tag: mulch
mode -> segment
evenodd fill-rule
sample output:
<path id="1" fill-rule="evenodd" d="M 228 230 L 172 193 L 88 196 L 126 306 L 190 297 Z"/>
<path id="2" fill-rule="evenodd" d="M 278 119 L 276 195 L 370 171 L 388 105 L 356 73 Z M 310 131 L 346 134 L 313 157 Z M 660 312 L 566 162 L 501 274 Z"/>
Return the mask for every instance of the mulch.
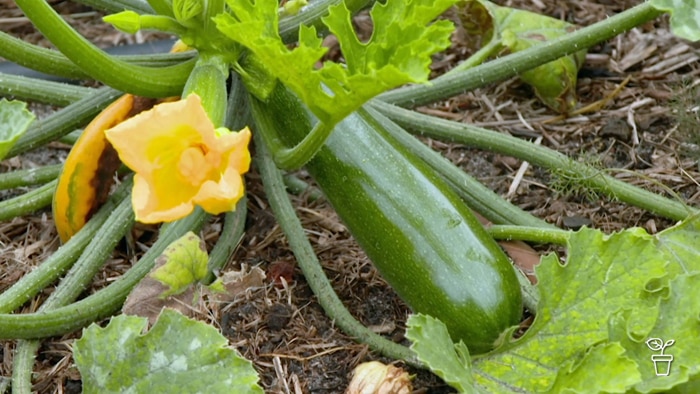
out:
<path id="1" fill-rule="evenodd" d="M 547 124 L 556 115 L 537 101 L 529 88 L 514 78 L 418 109 L 431 115 L 486 127 L 540 143 L 600 168 L 632 184 L 664 194 L 669 190 L 693 206 L 700 201 L 698 110 L 700 104 L 698 48 L 669 34 L 665 17 L 592 48 L 581 71 L 577 92 L 581 106 L 606 98 L 629 76 L 628 82 L 603 109 Z M 227 271 L 259 267 L 268 275 L 261 285 L 242 292 L 228 304 L 198 311 L 199 318 L 216 326 L 245 357 L 252 360 L 268 393 L 343 393 L 355 365 L 372 359 L 392 363 L 339 331 L 321 309 L 297 266 L 292 253 L 270 210 L 255 169 L 247 177 L 249 197 L 246 235 L 227 266 Z M 524 163 L 517 159 L 426 138 L 425 142 L 507 199 L 535 215 L 566 229 L 585 225 L 608 232 L 639 225 L 653 234 L 674 223 L 631 206 L 570 187 L 543 169 L 529 165 L 521 178 L 515 175 Z M 404 333 L 408 309 L 383 280 L 324 199 L 313 200 L 302 194 L 291 198 L 328 277 L 342 301 L 359 321 L 395 342 L 407 344 Z M 59 244 L 48 209 L 0 224 L 0 289 L 6 288 L 56 250 Z M 81 380 L 69 350 L 76 333 L 59 338 L 48 338 L 40 349 L 35 367 L 35 390 L 41 393 L 79 393 Z M 586 26 L 635 5 L 639 1 L 520 1 L 497 1 L 497 3 L 530 10 Z M 100 13 L 71 2 L 53 1 L 56 7 L 79 31 L 102 47 L 120 45 L 158 38 L 147 34 L 130 36 L 119 33 L 99 22 Z M 121 244 L 85 296 L 104 286 L 125 271 L 134 257 L 145 250 L 158 229 L 140 226 L 136 237 L 137 251 Z M 50 47 L 9 0 L 0 0 L 0 29 L 26 40 Z M 56 145 L 0 163 L 0 172 L 60 162 L 66 153 L 66 146 Z M 457 33 L 453 47 L 436 59 L 435 75 L 445 72 L 470 54 L 469 44 Z M 430 372 L 405 367 L 414 377 L 415 392 L 454 392 Z M 14 342 L 1 342 L 0 376 L 11 377 Z M 215 243 L 221 227 L 220 218 L 213 218 L 201 232 L 209 247 Z M 23 307 L 22 312 L 34 311 L 51 288 Z M 297 175 L 311 182 L 303 171 Z M 357 23 L 360 28 L 371 28 L 365 23 Z"/>

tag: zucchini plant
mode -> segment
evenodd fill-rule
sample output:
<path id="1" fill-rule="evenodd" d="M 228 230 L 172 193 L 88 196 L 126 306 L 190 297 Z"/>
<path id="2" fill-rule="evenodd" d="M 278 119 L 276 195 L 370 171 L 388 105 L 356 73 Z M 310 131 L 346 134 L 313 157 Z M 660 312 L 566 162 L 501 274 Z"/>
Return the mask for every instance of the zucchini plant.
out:
<path id="1" fill-rule="evenodd" d="M 537 240 L 567 240 L 569 235 L 513 206 L 425 147 L 402 128 L 504 153 L 576 175 L 608 195 L 679 221 L 695 212 L 693 208 L 613 179 L 548 149 L 497 134 L 420 115 L 405 108 L 440 100 L 459 92 L 515 75 L 592 45 L 652 19 L 674 7 L 661 1 L 646 3 L 597 24 L 486 63 L 429 80 L 431 56 L 449 46 L 453 23 L 438 17 L 451 6 L 465 7 L 465 0 L 389 0 L 372 6 L 373 33 L 369 41 L 361 41 L 353 29 L 351 15 L 371 2 L 364 0 L 317 0 L 306 6 L 299 0 L 280 8 L 277 0 L 120 0 L 90 0 L 89 4 L 115 13 L 104 19 L 128 34 L 149 28 L 177 35 L 186 53 L 171 57 L 173 64 L 153 67 L 108 56 L 80 36 L 45 1 L 17 0 L 17 5 L 60 52 L 47 51 L 0 33 L 0 57 L 56 75 L 86 76 L 106 84 L 109 88 L 89 89 L 0 75 L 0 93 L 28 99 L 69 105 L 27 131 L 7 153 L 8 158 L 64 136 L 92 118 L 59 175 L 54 167 L 45 169 L 40 180 L 0 175 L 0 185 L 42 184 L 37 190 L 0 204 L 0 218 L 13 217 L 39 209 L 54 201 L 54 219 L 65 244 L 41 266 L 0 295 L 0 339 L 20 339 L 15 358 L 14 385 L 30 391 L 32 363 L 40 338 L 73 331 L 116 313 L 132 288 L 150 271 L 161 252 L 188 231 L 197 231 L 208 214 L 227 213 L 225 231 L 244 221 L 245 209 L 234 209 L 244 194 L 244 176 L 252 159 L 257 162 L 272 207 L 311 286 L 328 315 L 350 335 L 393 358 L 424 366 L 425 355 L 384 339 L 357 322 L 343 306 L 322 272 L 282 187 L 280 171 L 306 167 L 331 204 L 388 283 L 413 310 L 444 323 L 450 341 L 465 344 L 470 354 L 488 353 L 498 346 L 509 346 L 510 336 L 522 317 L 523 301 L 535 313 L 538 293 L 528 286 L 490 235 L 476 220 L 472 208 L 499 225 L 508 237 Z M 155 244 L 125 275 L 102 290 L 74 301 L 133 222 L 165 223 Z M 96 202 L 119 165 L 113 152 L 134 173 L 101 209 Z M 37 313 L 11 313 L 65 273 L 54 294 Z M 211 253 L 210 276 L 226 262 L 233 250 L 227 233 Z M 321 37 L 325 30 L 339 38 L 344 64 L 321 60 L 327 51 Z M 253 137 L 256 147 L 254 158 L 246 146 Z M 151 98 L 182 97 L 155 104 Z M 127 94 L 96 115 L 123 93 Z"/>

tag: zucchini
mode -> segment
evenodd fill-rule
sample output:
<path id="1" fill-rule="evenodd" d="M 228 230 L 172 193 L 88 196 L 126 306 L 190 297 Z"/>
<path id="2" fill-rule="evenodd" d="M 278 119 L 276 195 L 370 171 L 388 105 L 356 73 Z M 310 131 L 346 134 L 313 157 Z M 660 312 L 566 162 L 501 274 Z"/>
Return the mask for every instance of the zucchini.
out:
<path id="1" fill-rule="evenodd" d="M 503 330 L 519 323 L 522 311 L 521 294 L 516 274 L 508 258 L 455 193 L 430 167 L 405 149 L 374 119 L 362 108 L 338 124 L 324 146 L 305 166 L 349 230 L 385 279 L 413 310 L 436 317 L 445 323 L 455 341 L 463 340 L 473 354 L 491 351 Z M 279 83 L 264 103 L 251 96 L 254 119 L 260 133 L 266 138 L 279 138 L 285 145 L 292 146 L 298 143 L 311 128 L 313 120 L 299 99 Z"/>

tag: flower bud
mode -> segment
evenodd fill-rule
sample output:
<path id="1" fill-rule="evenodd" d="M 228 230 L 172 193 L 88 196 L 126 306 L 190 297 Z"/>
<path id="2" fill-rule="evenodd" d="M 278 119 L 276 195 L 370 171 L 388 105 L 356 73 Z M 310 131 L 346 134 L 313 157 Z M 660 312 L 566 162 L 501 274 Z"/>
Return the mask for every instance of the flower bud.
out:
<path id="1" fill-rule="evenodd" d="M 346 394 L 408 394 L 412 391 L 411 378 L 408 373 L 401 368 L 375 361 L 362 363 L 356 367 L 353 372 L 353 377 L 349 385 L 346 390 Z"/>

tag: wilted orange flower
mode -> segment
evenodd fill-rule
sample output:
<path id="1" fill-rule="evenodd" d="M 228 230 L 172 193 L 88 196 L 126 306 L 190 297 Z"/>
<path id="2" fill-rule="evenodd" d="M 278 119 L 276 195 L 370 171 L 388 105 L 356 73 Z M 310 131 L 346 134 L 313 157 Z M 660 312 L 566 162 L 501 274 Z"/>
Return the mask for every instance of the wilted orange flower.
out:
<path id="1" fill-rule="evenodd" d="M 216 129 L 202 106 L 200 97 L 191 93 L 186 99 L 157 105 L 150 110 L 139 114 L 106 131 L 107 138 L 118 153 L 122 161 L 135 172 L 132 196 L 133 206 L 137 220 L 144 223 L 153 223 L 176 220 L 190 214 L 196 204 L 208 212 L 216 214 L 232 210 L 244 192 L 242 174 L 248 171 L 250 163 L 248 145 L 251 135 L 248 127 L 236 133 L 224 128 Z"/>

